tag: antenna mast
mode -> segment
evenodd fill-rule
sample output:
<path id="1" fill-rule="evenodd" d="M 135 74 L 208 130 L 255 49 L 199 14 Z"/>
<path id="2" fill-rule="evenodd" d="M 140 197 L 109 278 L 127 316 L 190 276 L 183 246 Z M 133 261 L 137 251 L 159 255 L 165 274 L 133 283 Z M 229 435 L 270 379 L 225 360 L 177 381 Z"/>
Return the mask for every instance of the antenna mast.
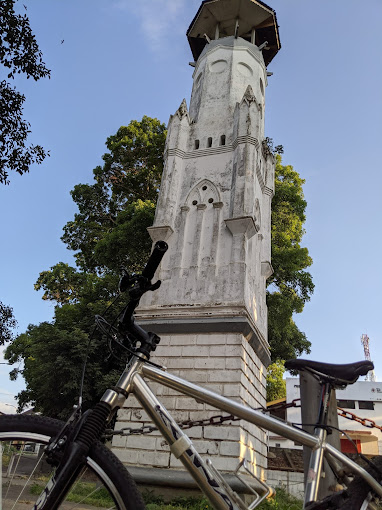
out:
<path id="1" fill-rule="evenodd" d="M 366 334 L 362 334 L 361 338 L 361 342 L 363 346 L 364 350 L 365 359 L 369 361 L 371 361 L 369 345 L 369 338 Z M 367 374 L 365 378 L 366 381 L 370 381 L 374 382 L 376 380 L 374 370 L 370 370 Z"/>

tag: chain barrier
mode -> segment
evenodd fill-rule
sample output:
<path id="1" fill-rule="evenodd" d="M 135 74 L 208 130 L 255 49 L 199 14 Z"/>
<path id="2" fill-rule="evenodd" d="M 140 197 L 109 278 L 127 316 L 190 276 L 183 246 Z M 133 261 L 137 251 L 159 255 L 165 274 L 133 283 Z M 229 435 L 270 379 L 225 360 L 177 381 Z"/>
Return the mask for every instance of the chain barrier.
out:
<path id="1" fill-rule="evenodd" d="M 212 417 L 200 420 L 185 420 L 176 424 L 183 430 L 198 426 L 218 425 L 222 424 L 227 421 L 237 421 L 241 419 L 231 414 L 226 416 L 220 415 L 212 416 Z M 104 433 L 107 435 L 118 435 L 123 436 L 148 434 L 157 430 L 157 427 L 145 425 L 139 428 L 125 427 L 119 430 L 113 430 L 109 429 Z"/>
<path id="2" fill-rule="evenodd" d="M 220 425 L 228 421 L 238 421 L 242 419 L 232 415 L 216 415 L 209 418 L 197 420 L 190 420 L 190 419 L 179 422 L 176 424 L 183 430 L 199 426 L 209 426 Z M 121 435 L 119 436 L 140 435 L 145 435 L 158 430 L 157 427 L 149 425 L 145 425 L 139 428 L 127 427 L 117 430 L 108 429 L 104 432 L 106 436 Z M 285 409 L 293 407 L 301 407 L 296 403 L 301 399 L 294 399 L 293 401 L 287 404 L 279 404 L 271 408 L 274 410 Z M 253 410 L 269 412 L 266 408 L 261 407 Z"/>
<path id="3" fill-rule="evenodd" d="M 178 426 L 183 430 L 199 426 L 209 426 L 220 425 L 228 421 L 237 421 L 241 419 L 239 418 L 231 414 L 232 415 L 216 415 L 209 418 L 196 420 L 190 420 L 190 419 L 178 422 Z M 150 425 L 144 425 L 139 428 L 129 427 L 125 427 L 119 430 L 106 429 L 105 434 L 107 436 L 111 436 L 118 435 L 122 436 L 139 435 L 146 435 L 158 430 L 157 427 Z M 382 426 L 377 425 L 374 421 L 368 418 L 362 418 L 347 410 L 337 406 L 338 415 L 342 417 L 359 423 L 368 428 L 375 428 L 382 431 Z M 294 407 L 294 408 L 301 407 L 300 400 L 298 397 L 289 403 L 282 403 L 272 406 L 272 410 L 282 410 Z M 266 412 L 270 411 L 261 407 L 254 410 Z"/>
<path id="4" fill-rule="evenodd" d="M 347 411 L 342 408 L 338 407 L 338 415 L 350 420 L 355 421 L 359 423 L 368 428 L 375 428 L 381 431 L 382 431 L 382 426 L 377 425 L 373 420 L 366 418 L 362 418 L 349 411 Z"/>
<path id="5" fill-rule="evenodd" d="M 276 404 L 272 406 L 272 410 L 282 410 L 294 407 L 296 408 L 301 406 L 302 405 L 297 403 L 301 401 L 301 399 L 300 398 L 296 398 L 289 403 L 284 403 Z M 269 413 L 268 409 L 267 410 Z"/>
<path id="6" fill-rule="evenodd" d="M 375 421 L 371 419 L 367 418 L 362 418 L 351 412 L 344 409 L 340 407 L 337 407 L 337 415 L 352 421 L 355 421 L 359 423 L 368 428 L 375 428 L 382 431 L 382 426 L 377 425 Z M 281 404 L 272 407 L 272 410 L 280 410 L 285 409 L 289 407 L 302 407 L 296 403 L 301 400 L 298 398 L 292 401 L 291 403 L 287 404 Z"/>

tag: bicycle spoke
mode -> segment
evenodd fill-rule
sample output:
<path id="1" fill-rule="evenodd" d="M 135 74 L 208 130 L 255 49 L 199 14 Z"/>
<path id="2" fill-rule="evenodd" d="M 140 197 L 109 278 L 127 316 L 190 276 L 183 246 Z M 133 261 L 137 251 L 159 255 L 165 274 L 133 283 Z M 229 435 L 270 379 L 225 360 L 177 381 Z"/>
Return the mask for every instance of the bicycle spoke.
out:
<path id="1" fill-rule="evenodd" d="M 21 449 L 19 454 L 17 462 L 12 475 L 11 478 L 10 482 L 9 480 L 7 491 L 5 495 L 5 499 L 6 499 L 10 488 L 12 485 L 13 480 L 18 466 L 20 461 L 21 455 Z M 11 468 L 13 468 L 13 463 L 9 463 L 11 464 Z M 10 460 L 12 461 L 13 455 Z M 13 457 L 17 457 L 16 455 Z"/>
<path id="2" fill-rule="evenodd" d="M 42 455 L 38 461 L 37 461 L 35 466 L 30 474 L 23 487 L 17 498 L 14 503 L 14 504 L 11 509 L 12 510 L 14 509 L 16 505 L 28 484 L 31 480 L 37 468 L 40 464 L 42 460 Z M 20 452 L 20 456 L 21 458 L 21 454 Z M 15 470 L 14 474 L 16 472 Z"/>
<path id="3" fill-rule="evenodd" d="M 68 509 L 68 510 L 72 510 L 79 506 L 82 503 L 88 498 L 90 497 L 101 489 L 103 487 L 96 487 L 95 489 L 88 494 L 86 495 L 78 502 L 73 506 Z M 116 507 L 114 506 L 109 508 L 111 509 L 110 510 L 114 509 Z M 71 491 L 68 493 L 70 494 L 73 492 Z M 77 483 L 76 485 L 78 485 Z"/>

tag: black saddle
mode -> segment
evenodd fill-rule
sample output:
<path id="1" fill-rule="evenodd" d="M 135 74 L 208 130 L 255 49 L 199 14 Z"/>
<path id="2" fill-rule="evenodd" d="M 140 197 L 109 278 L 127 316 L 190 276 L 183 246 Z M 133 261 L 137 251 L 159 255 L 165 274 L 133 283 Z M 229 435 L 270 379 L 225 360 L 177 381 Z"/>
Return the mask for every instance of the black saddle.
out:
<path id="1" fill-rule="evenodd" d="M 300 359 L 293 359 L 285 362 L 285 368 L 289 370 L 306 371 L 310 372 L 318 376 L 323 381 L 329 381 L 336 385 L 342 385 L 351 384 L 357 381 L 360 376 L 365 376 L 369 371 L 374 369 L 374 365 L 373 362 L 366 360 L 348 364 L 332 364 Z"/>

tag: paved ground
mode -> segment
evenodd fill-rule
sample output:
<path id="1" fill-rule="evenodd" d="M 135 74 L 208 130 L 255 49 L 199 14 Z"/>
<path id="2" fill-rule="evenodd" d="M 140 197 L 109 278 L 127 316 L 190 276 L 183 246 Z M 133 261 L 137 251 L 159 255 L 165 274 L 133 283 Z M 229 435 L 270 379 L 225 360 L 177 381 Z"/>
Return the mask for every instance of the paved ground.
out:
<path id="1" fill-rule="evenodd" d="M 6 498 L 3 502 L 1 510 L 30 510 L 35 502 L 29 492 L 27 487 L 21 495 L 18 501 L 15 506 L 15 502 L 19 496 L 20 492 L 20 485 L 14 485 L 7 491 L 6 486 L 3 486 L 3 498 L 6 497 Z M 90 505 L 79 504 L 72 502 L 62 504 L 62 509 L 69 510 L 75 507 L 75 510 L 103 510 L 99 507 L 95 507 Z"/>

